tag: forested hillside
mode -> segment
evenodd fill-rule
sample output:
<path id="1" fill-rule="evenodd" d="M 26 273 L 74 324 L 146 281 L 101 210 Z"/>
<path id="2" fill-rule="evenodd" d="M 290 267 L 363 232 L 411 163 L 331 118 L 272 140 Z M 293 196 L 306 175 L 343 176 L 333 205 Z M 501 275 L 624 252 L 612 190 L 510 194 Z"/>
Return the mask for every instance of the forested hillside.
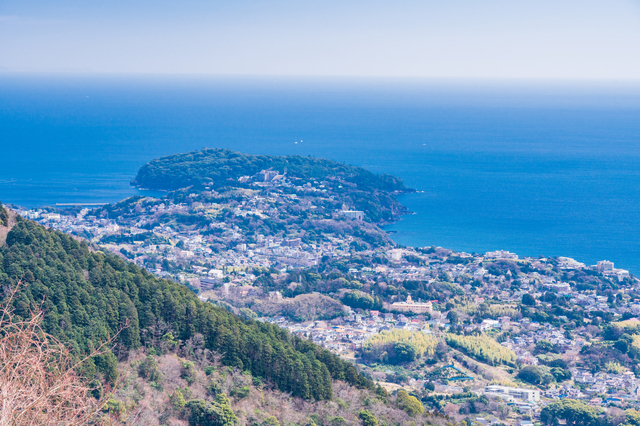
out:
<path id="1" fill-rule="evenodd" d="M 15 301 L 16 314 L 27 317 L 41 305 L 46 314 L 44 324 L 47 332 L 72 345 L 78 353 L 90 351 L 91 345 L 109 338 L 121 328 L 127 325 L 118 336 L 114 352 L 97 358 L 84 372 L 89 378 L 100 372 L 107 381 L 113 381 L 117 374 L 116 358 L 125 359 L 129 351 L 144 347 L 162 352 L 162 343 L 175 338 L 185 341 L 201 334 L 206 348 L 222 355 L 222 364 L 238 368 L 269 381 L 278 389 L 306 399 L 322 400 L 332 397 L 332 379 L 339 379 L 361 388 L 372 387 L 372 382 L 357 373 L 355 367 L 316 345 L 294 337 L 276 326 L 252 321 L 245 321 L 225 310 L 200 301 L 190 290 L 170 281 L 158 279 L 145 271 L 112 255 L 94 251 L 87 244 L 62 233 L 48 230 L 33 222 L 18 218 L 18 222 L 8 234 L 6 244 L 0 248 L 0 286 L 13 286 L 21 279 L 25 285 Z"/>
<path id="2" fill-rule="evenodd" d="M 174 190 L 190 186 L 200 187 L 209 186 L 216 187 L 229 185 L 228 179 L 236 180 L 242 176 L 250 176 L 270 168 L 283 172 L 286 168 L 288 175 L 296 178 L 322 180 L 333 177 L 355 184 L 362 190 L 405 191 L 406 189 L 401 179 L 388 175 L 377 175 L 363 168 L 355 167 L 324 159 L 294 155 L 286 156 L 248 155 L 224 149 L 202 149 L 204 150 L 167 156 L 151 161 L 140 169 L 134 183 L 137 185 L 152 189 Z"/>

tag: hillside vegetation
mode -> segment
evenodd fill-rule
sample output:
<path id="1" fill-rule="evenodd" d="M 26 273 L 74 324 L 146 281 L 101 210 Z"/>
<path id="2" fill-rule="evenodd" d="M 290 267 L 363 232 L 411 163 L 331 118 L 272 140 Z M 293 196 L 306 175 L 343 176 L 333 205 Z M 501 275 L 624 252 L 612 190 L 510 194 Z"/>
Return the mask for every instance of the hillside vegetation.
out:
<path id="1" fill-rule="evenodd" d="M 395 364 L 412 361 L 425 355 L 433 355 L 438 342 L 436 338 L 421 331 L 414 331 L 395 329 L 393 330 L 383 331 L 378 334 L 371 337 L 364 343 L 362 350 L 364 359 L 368 361 L 379 361 L 385 363 Z"/>
<path id="2" fill-rule="evenodd" d="M 5 290 L 1 300 L 12 305 L 15 320 L 28 319 L 41 310 L 44 314 L 42 324 L 44 331 L 66 343 L 76 357 L 92 352 L 97 343 L 113 338 L 114 350 L 94 357 L 80 371 L 94 399 L 99 400 L 107 395 L 108 403 L 95 420 L 118 424 L 215 426 L 248 424 L 255 425 L 297 425 L 395 424 L 444 425 L 450 418 L 426 412 L 418 400 L 409 396 L 390 397 L 383 389 L 357 373 L 355 367 L 310 342 L 298 339 L 276 326 L 243 319 L 211 304 L 202 302 L 189 290 L 173 282 L 159 279 L 115 256 L 96 251 L 88 245 L 62 233 L 50 230 L 17 216 L 5 244 L 0 247 L 0 285 L 19 289 L 12 299 Z M 115 393 L 108 393 L 108 384 L 116 384 Z"/>
<path id="3" fill-rule="evenodd" d="M 8 212 L 0 202 L 0 226 L 2 226 L 7 227 L 9 223 L 9 216 Z"/>
<path id="4" fill-rule="evenodd" d="M 332 400 L 308 401 L 271 390 L 269 384 L 238 369 L 206 361 L 205 352 L 196 344 L 180 349 L 174 348 L 161 355 L 146 355 L 140 351 L 132 352 L 129 361 L 120 365 L 121 373 L 124 378 L 124 387 L 112 398 L 111 409 L 121 422 L 127 424 L 136 418 L 136 424 L 157 425 L 161 424 L 174 425 L 188 423 L 194 426 L 220 425 L 309 426 L 319 425 L 338 426 L 367 424 L 390 425 L 444 425 L 451 420 L 440 414 L 425 411 L 420 402 L 412 397 L 389 397 L 381 387 L 374 392 L 368 389 L 360 390 L 341 382 L 335 382 Z M 373 423 L 363 423 L 361 417 L 371 418 Z"/>
<path id="5" fill-rule="evenodd" d="M 11 216 L 12 215 L 11 211 L 7 209 L 0 202 L 0 247 L 5 243 L 6 237 L 9 231 L 10 231 L 12 219 Z"/>
<path id="6" fill-rule="evenodd" d="M 401 179 L 387 174 L 375 174 L 365 169 L 318 158 L 297 156 L 272 156 L 244 154 L 224 149 L 202 149 L 204 150 L 162 157 L 142 166 L 132 184 L 151 189 L 174 191 L 170 196 L 183 203 L 186 194 L 200 194 L 214 190 L 222 192 L 235 188 L 263 188 L 252 184 L 251 180 L 240 182 L 240 178 L 254 176 L 263 170 L 272 169 L 281 174 L 286 173 L 285 179 L 277 181 L 283 186 L 285 192 L 309 197 L 315 200 L 320 208 L 315 214 L 322 218 L 331 217 L 331 212 L 342 207 L 353 208 L 365 212 L 365 219 L 372 222 L 391 221 L 407 211 L 395 198 L 395 194 L 413 191 L 405 187 Z M 189 188 L 187 192 L 180 193 L 180 190 Z"/>
<path id="7" fill-rule="evenodd" d="M 518 357 L 511 350 L 501 345 L 491 338 L 485 335 L 472 336 L 468 336 L 452 334 L 446 334 L 446 341 L 448 345 L 457 349 L 478 360 L 491 365 L 504 364 L 511 364 L 515 362 Z"/>
<path id="8" fill-rule="evenodd" d="M 0 248 L 0 286 L 11 286 L 21 279 L 27 284 L 13 303 L 18 316 L 27 317 L 41 306 L 46 313 L 43 324 L 46 332 L 71 345 L 76 354 L 87 353 L 95 343 L 108 339 L 122 327 L 128 325 L 119 335 L 114 351 L 94 359 L 83 373 L 90 378 L 95 376 L 113 382 L 117 376 L 117 359 L 126 359 L 130 351 L 143 347 L 161 353 L 168 340 L 178 339 L 185 342 L 201 338 L 205 349 L 222 354 L 221 364 L 237 368 L 274 384 L 275 388 L 303 398 L 319 400 L 332 398 L 332 380 L 343 380 L 360 388 L 373 387 L 372 382 L 359 375 L 354 366 L 312 343 L 297 338 L 276 326 L 249 320 L 245 321 L 223 309 L 201 301 L 188 289 L 170 281 L 157 279 L 147 272 L 110 254 L 92 251 L 88 245 L 62 233 L 48 230 L 33 222 L 19 219 L 7 236 L 6 245 Z"/>
<path id="9" fill-rule="evenodd" d="M 229 179 L 237 181 L 238 177 L 255 175 L 262 170 L 272 168 L 282 173 L 286 168 L 288 176 L 303 179 L 323 180 L 332 177 L 357 185 L 362 190 L 404 191 L 406 188 L 400 179 L 386 174 L 381 175 L 375 174 L 363 168 L 342 164 L 334 161 L 311 157 L 304 157 L 296 155 L 284 156 L 248 155 L 225 149 L 210 149 L 167 156 L 156 159 L 140 168 L 134 184 L 152 189 L 175 190 L 191 186 L 202 188 L 206 186 L 216 187 L 230 185 Z"/>

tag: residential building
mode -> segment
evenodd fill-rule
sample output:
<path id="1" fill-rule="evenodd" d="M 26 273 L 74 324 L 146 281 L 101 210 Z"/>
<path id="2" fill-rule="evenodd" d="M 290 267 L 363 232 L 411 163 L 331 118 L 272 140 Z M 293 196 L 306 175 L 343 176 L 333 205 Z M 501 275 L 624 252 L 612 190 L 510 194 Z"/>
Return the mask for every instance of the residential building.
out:
<path id="1" fill-rule="evenodd" d="M 517 388 L 502 386 L 494 385 L 490 385 L 485 387 L 485 394 L 503 397 L 503 399 L 511 400 L 512 399 L 517 399 L 525 401 L 535 402 L 540 401 L 540 391 L 533 389 Z"/>

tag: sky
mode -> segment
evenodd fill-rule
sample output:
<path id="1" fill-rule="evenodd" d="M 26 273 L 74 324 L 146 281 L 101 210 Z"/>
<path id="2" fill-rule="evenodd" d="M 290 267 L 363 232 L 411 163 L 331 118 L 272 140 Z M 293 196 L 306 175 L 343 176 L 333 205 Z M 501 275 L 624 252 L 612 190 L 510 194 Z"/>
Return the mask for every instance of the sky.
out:
<path id="1" fill-rule="evenodd" d="M 236 75 L 413 77 L 426 78 L 603 80 L 640 80 L 640 0 L 271 0 L 173 0 L 1 0 L 0 5 L 0 72 L 37 73 L 65 72 Z"/>

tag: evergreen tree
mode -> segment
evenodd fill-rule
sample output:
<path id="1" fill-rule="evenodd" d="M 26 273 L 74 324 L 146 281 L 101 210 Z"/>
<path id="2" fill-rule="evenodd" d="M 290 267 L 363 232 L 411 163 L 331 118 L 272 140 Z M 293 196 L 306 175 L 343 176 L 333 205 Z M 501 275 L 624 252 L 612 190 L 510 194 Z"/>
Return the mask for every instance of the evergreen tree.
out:
<path id="1" fill-rule="evenodd" d="M 45 229 L 34 222 L 18 218 L 18 222 L 7 236 L 7 244 L 0 248 L 0 286 L 12 286 L 22 279 L 26 285 L 13 302 L 16 314 L 25 317 L 41 306 L 46 313 L 43 323 L 44 330 L 69 345 L 78 356 L 90 352 L 93 347 L 118 333 L 115 354 L 125 356 L 127 351 L 144 346 L 162 351 L 172 348 L 197 334 L 202 334 L 206 349 L 222 353 L 222 362 L 273 382 L 278 389 L 308 399 L 330 399 L 332 394 L 331 379 L 344 380 L 360 388 L 373 388 L 373 383 L 356 372 L 354 366 L 312 343 L 301 339 L 274 325 L 241 319 L 222 308 L 200 301 L 197 296 L 185 287 L 167 280 L 162 280 L 112 254 L 93 251 L 88 245 L 60 232 Z M 94 358 L 82 371 L 90 378 L 99 373 L 110 383 L 117 379 L 117 360 L 113 352 Z"/>

